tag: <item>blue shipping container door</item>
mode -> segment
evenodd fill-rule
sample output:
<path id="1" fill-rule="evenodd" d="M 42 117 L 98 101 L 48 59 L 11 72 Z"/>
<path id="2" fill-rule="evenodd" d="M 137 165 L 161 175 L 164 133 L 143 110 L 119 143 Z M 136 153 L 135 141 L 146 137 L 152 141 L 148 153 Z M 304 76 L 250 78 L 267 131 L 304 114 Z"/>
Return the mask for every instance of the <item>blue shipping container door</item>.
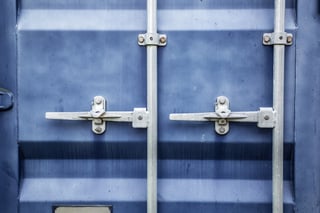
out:
<path id="1" fill-rule="evenodd" d="M 137 36 L 146 30 L 145 2 L 124 2 L 115 4 L 111 2 L 78 3 L 77 1 L 44 3 L 46 1 L 22 1 L 18 25 L 18 62 L 19 142 L 23 158 L 21 164 L 23 176 L 20 195 L 20 212 L 52 213 L 52 205 L 112 205 L 114 212 L 146 212 L 146 129 L 133 129 L 130 123 L 107 123 L 106 134 L 96 136 L 91 130 L 91 121 L 73 121 L 45 120 L 45 112 L 73 112 L 90 110 L 92 98 L 98 95 L 105 97 L 108 111 L 131 111 L 136 107 L 146 107 L 146 49 L 137 45 Z M 159 159 L 158 199 L 160 212 L 271 212 L 271 129 L 257 129 L 255 125 L 232 124 L 228 136 L 218 136 L 214 131 L 214 123 L 206 122 L 195 123 L 170 121 L 168 115 L 172 113 L 213 111 L 216 97 L 222 95 L 229 97 L 232 111 L 254 111 L 262 107 L 272 106 L 272 47 L 262 46 L 262 33 L 273 31 L 273 4 L 251 2 L 246 4 L 188 2 L 159 2 L 159 32 L 167 34 L 168 46 L 159 49 L 158 57 Z M 293 212 L 292 174 L 294 117 L 294 93 L 295 79 L 295 47 L 288 48 L 286 60 L 286 108 L 284 204 L 286 212 Z M 295 9 L 293 3 L 289 1 L 287 13 L 287 29 L 295 33 Z"/>
<path id="2" fill-rule="evenodd" d="M 0 12 L 7 18 L 0 21 L 0 56 L 0 88 L 5 87 L 14 93 L 14 105 L 11 111 L 0 111 L 0 133 L 3 141 L 0 158 L 0 213 L 101 213 L 147 213 L 147 150 L 148 130 L 144 127 L 151 123 L 145 122 L 151 115 L 142 110 L 148 106 L 147 48 L 139 45 L 138 35 L 147 32 L 147 20 L 146 1 L 72 0 L 22 0 L 15 2 L 7 0 L 0 3 Z M 158 21 L 158 32 L 167 36 L 166 45 L 158 48 L 157 60 L 158 74 L 158 114 L 158 158 L 157 197 L 159 213 L 240 213 L 272 213 L 272 128 L 257 128 L 257 123 L 230 122 L 230 131 L 224 135 L 225 128 L 219 134 L 215 130 L 215 121 L 179 121 L 171 119 L 183 113 L 217 112 L 216 98 L 223 95 L 229 99 L 231 112 L 257 112 L 261 107 L 273 107 L 273 46 L 263 45 L 263 34 L 274 32 L 274 1 L 244 1 L 222 0 L 207 1 L 159 0 L 157 13 Z M 311 6 L 292 0 L 286 0 L 285 32 L 293 34 L 293 44 L 286 46 L 285 51 L 283 190 L 283 205 L 285 213 L 302 212 L 319 212 L 320 172 L 317 151 L 319 147 L 318 115 L 319 95 L 317 68 L 320 64 L 318 39 L 320 14 L 315 0 L 310 1 Z M 70 120 L 46 119 L 61 112 L 60 116 L 68 116 Z M 99 116 L 110 114 L 104 130 L 104 125 Z M 307 122 L 303 114 L 305 110 L 312 115 Z M 99 97 L 105 97 L 105 114 L 100 111 L 104 103 Z M 121 120 L 119 114 L 128 116 Z M 0 94 L 0 107 L 3 100 Z"/>

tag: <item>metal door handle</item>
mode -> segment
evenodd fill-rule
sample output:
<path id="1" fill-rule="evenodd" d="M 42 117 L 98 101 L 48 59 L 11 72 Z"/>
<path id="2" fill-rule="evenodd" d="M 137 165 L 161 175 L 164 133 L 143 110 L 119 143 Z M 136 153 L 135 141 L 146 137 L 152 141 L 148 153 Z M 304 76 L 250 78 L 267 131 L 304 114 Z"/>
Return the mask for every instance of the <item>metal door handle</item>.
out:
<path id="1" fill-rule="evenodd" d="M 92 131 L 97 134 L 103 134 L 106 129 L 106 121 L 113 122 L 132 122 L 132 128 L 147 128 L 148 124 L 148 113 L 146 108 L 136 108 L 132 111 L 106 111 L 106 101 L 104 97 L 100 96 L 95 96 L 93 102 L 91 111 L 87 112 L 46 112 L 45 116 L 46 119 L 67 120 L 92 120 Z"/>
<path id="2" fill-rule="evenodd" d="M 10 110 L 8 109 L 12 108 L 14 101 L 13 97 L 13 93 L 10 91 L 6 89 L 2 88 L 0 88 L 0 111 Z"/>
<path id="3" fill-rule="evenodd" d="M 232 112 L 229 108 L 229 101 L 227 97 L 223 96 L 219 96 L 216 101 L 215 106 L 215 112 L 195 113 L 180 113 L 170 114 L 170 120 L 189 121 L 208 121 L 215 122 L 215 130 L 218 134 L 223 135 L 227 134 L 229 131 L 229 122 L 257 122 L 257 126 L 260 128 L 274 128 L 274 113 L 273 108 L 261 107 L 259 111 L 241 112 Z"/>

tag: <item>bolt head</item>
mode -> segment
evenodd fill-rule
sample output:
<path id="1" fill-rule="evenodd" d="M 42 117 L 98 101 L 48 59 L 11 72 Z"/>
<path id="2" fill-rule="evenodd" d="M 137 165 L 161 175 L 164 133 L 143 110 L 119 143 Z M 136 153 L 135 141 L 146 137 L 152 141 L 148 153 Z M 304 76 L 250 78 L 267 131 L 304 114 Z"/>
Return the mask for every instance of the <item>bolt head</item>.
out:
<path id="1" fill-rule="evenodd" d="M 141 115 L 139 115 L 138 118 L 138 120 L 141 120 L 139 121 L 143 120 L 143 116 Z"/>
<path id="2" fill-rule="evenodd" d="M 139 36 L 138 38 L 138 42 L 141 43 L 143 43 L 145 40 L 143 36 Z"/>
<path id="3" fill-rule="evenodd" d="M 271 40 L 270 36 L 266 35 L 267 36 L 264 36 L 263 40 L 264 38 L 264 42 L 268 43 L 268 42 L 272 41 Z"/>
<path id="4" fill-rule="evenodd" d="M 166 37 L 165 36 L 161 36 L 160 39 L 160 43 L 164 44 L 165 42 L 166 44 Z"/>
<path id="5" fill-rule="evenodd" d="M 264 120 L 269 120 L 271 118 L 267 115 L 265 115 L 264 118 Z"/>
<path id="6" fill-rule="evenodd" d="M 293 39 L 294 38 L 290 35 L 288 36 L 287 37 L 287 41 L 288 43 L 292 43 Z"/>

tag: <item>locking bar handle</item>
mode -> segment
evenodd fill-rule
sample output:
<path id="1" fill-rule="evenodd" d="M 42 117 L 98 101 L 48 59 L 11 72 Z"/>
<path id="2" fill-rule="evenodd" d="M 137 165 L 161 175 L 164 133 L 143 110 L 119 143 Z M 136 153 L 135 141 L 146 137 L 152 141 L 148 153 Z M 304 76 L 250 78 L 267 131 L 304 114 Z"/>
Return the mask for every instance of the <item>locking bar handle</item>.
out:
<path id="1" fill-rule="evenodd" d="M 46 112 L 45 116 L 47 120 L 48 119 L 63 120 L 88 120 L 92 121 L 92 131 L 96 134 L 103 134 L 106 129 L 106 122 L 132 122 L 132 128 L 147 128 L 148 124 L 148 113 L 146 108 L 136 108 L 132 111 L 106 111 L 106 102 L 104 97 L 100 96 L 95 96 L 92 105 L 92 110 L 89 112 Z"/>
<path id="2" fill-rule="evenodd" d="M 215 122 L 215 130 L 218 134 L 223 135 L 227 134 L 229 131 L 229 122 L 256 122 L 259 128 L 273 128 L 275 124 L 274 119 L 275 113 L 272 108 L 265 107 L 261 107 L 259 111 L 237 112 L 232 112 L 229 108 L 229 101 L 227 97 L 223 96 L 219 96 L 216 101 L 215 108 L 215 112 L 193 113 L 178 113 L 170 114 L 169 119 L 179 121 L 206 121 Z"/>

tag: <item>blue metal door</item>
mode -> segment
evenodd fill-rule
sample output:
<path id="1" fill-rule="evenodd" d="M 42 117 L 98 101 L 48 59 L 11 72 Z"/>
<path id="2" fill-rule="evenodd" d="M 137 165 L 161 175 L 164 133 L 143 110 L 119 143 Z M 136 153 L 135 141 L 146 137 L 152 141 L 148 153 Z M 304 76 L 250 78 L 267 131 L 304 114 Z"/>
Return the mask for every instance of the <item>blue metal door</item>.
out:
<path id="1" fill-rule="evenodd" d="M 147 129 L 134 127 L 146 127 L 149 114 L 142 109 L 148 106 L 148 72 L 146 47 L 141 46 L 143 42 L 138 35 L 147 31 L 147 21 L 146 2 L 137 0 L 127 1 L 66 1 L 22 0 L 17 3 L 18 19 L 14 21 L 15 5 L 7 3 L 0 5 L 1 10 L 12 12 L 9 29 L 11 41 L 9 49 L 13 72 L 4 74 L 15 95 L 15 105 L 9 115 L 0 115 L 4 120 L 9 116 L 13 119 L 9 127 L 0 131 L 4 135 L 5 149 L 13 153 L 10 157 L 3 155 L 2 166 L 10 159 L 9 169 L 3 169 L 6 175 L 0 174 L 1 181 L 12 184 L 10 193 L 1 200 L 4 212 L 37 213 L 67 212 L 62 208 L 73 206 L 84 208 L 90 206 L 106 207 L 111 212 L 120 213 L 129 212 L 136 213 L 147 212 L 148 205 L 147 173 L 148 167 Z M 179 212 L 225 213 L 248 212 L 272 212 L 272 132 L 270 128 L 258 128 L 256 124 L 231 122 L 228 134 L 215 131 L 216 121 L 206 122 L 172 121 L 169 114 L 215 112 L 216 97 L 228 97 L 231 112 L 257 112 L 260 107 L 272 107 L 273 85 L 273 47 L 263 45 L 263 34 L 274 31 L 274 5 L 272 1 L 248 1 L 244 2 L 228 0 L 196 1 L 165 0 L 158 2 L 158 32 L 166 35 L 166 46 L 158 48 L 157 125 L 157 191 L 156 196 L 158 212 L 174 213 Z M 309 84 L 301 70 L 315 68 L 307 64 L 303 54 L 312 47 L 306 45 L 308 36 L 297 29 L 298 20 L 304 23 L 316 16 L 307 14 L 310 8 L 293 0 L 286 0 L 286 31 L 294 36 L 293 45 L 287 47 L 285 58 L 284 169 L 283 200 L 284 212 L 317 212 L 316 201 L 320 197 L 311 198 L 306 195 L 315 181 L 319 179 L 319 171 L 313 175 L 314 181 L 302 181 L 303 163 L 296 163 L 295 154 L 300 158 L 313 148 L 302 148 L 303 138 L 308 138 L 302 130 L 305 125 L 299 118 L 297 111 L 304 107 L 305 91 Z M 69 114 L 70 120 L 47 120 L 49 113 L 83 112 L 76 120 Z M 105 98 L 105 106 L 96 111 L 99 97 Z M 109 117 L 99 123 L 100 116 L 109 113 Z M 128 117 L 121 120 L 117 115 L 127 113 Z M 310 177 L 315 169 L 314 164 L 308 171 Z M 19 156 L 14 141 L 19 144 Z M 315 40 L 315 32 L 310 40 Z M 320 184 L 314 183 L 317 190 Z M 317 126 L 313 135 L 317 135 Z M 318 90 L 313 90 L 314 97 Z M 13 201 L 18 195 L 18 202 Z M 19 168 L 16 162 L 19 157 Z M 299 16 L 297 8 L 301 8 Z"/>
<path id="2" fill-rule="evenodd" d="M 45 112 L 65 112 L 90 111 L 93 97 L 102 95 L 106 100 L 106 111 L 130 111 L 137 107 L 147 107 L 146 49 L 137 45 L 137 36 L 146 30 L 145 2 L 124 2 L 120 3 L 106 2 L 79 3 L 75 1 L 66 2 L 22 1 L 17 28 L 18 64 L 18 115 L 19 121 L 18 138 L 23 159 L 21 163 L 22 175 L 20 197 L 20 212 L 52 212 L 52 206 L 79 205 L 112 205 L 114 212 L 145 212 L 147 187 L 146 176 L 146 130 L 132 128 L 131 124 L 107 122 L 106 133 L 96 135 L 91 130 L 91 121 L 53 121 L 45 119 Z M 213 123 L 202 123 L 174 122 L 169 120 L 169 113 L 213 111 L 216 97 L 223 95 L 229 98 L 232 111 L 254 111 L 261 107 L 272 106 L 272 48 L 262 45 L 262 34 L 273 31 L 273 3 L 251 3 L 251 4 L 184 2 L 159 2 L 159 31 L 168 36 L 168 45 L 158 50 L 158 109 L 159 129 L 158 133 L 159 155 L 158 199 L 160 212 L 270 212 L 272 192 L 271 177 L 271 129 L 259 129 L 252 125 L 231 124 L 230 132 L 223 137 L 214 132 Z M 285 162 L 284 203 L 286 212 L 291 212 L 293 207 L 292 175 L 293 129 L 293 109 L 295 77 L 295 50 L 292 46 L 287 52 L 286 87 L 286 126 L 285 139 L 286 143 Z M 289 1 L 287 15 L 287 28 L 294 33 L 295 27 L 294 4 Z"/>

